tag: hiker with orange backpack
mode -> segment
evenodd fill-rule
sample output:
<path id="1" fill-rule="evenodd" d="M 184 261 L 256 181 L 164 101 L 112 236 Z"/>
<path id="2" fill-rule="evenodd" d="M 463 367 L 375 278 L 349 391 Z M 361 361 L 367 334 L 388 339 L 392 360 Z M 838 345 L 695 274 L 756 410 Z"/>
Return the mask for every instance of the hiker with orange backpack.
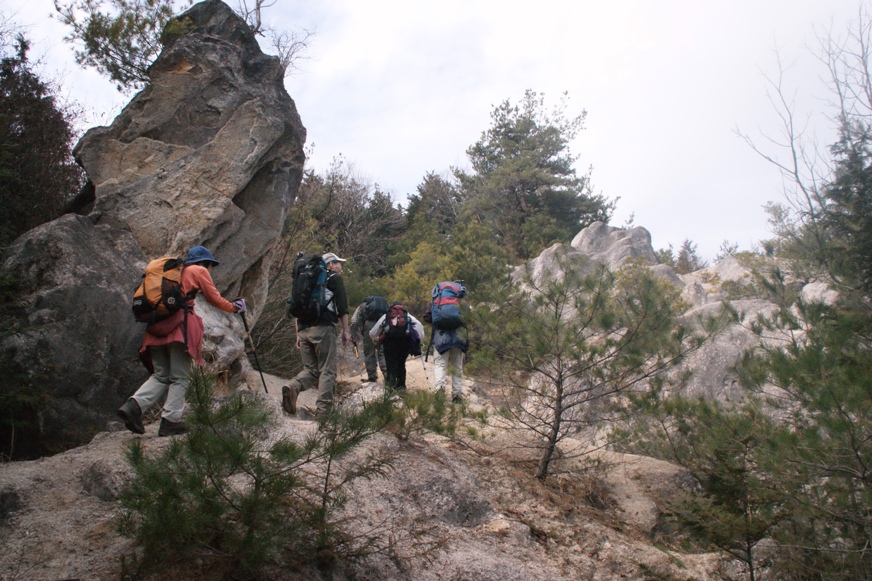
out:
<path id="1" fill-rule="evenodd" d="M 245 301 L 241 298 L 231 302 L 223 298 L 215 286 L 209 269 L 220 264 L 204 246 L 194 246 L 187 252 L 179 280 L 180 289 L 184 299 L 181 308 L 161 317 L 153 317 L 146 329 L 140 351 L 140 358 L 152 375 L 118 410 L 118 414 L 124 422 L 126 428 L 134 433 L 143 434 L 142 413 L 166 395 L 158 435 L 162 437 L 185 433 L 187 429 L 182 421 L 189 376 L 194 364 L 202 366 L 205 362 L 202 356 L 202 342 L 204 334 L 203 320 L 194 312 L 194 301 L 198 292 L 202 293 L 207 302 L 216 308 L 229 313 L 244 313 L 246 309 Z M 134 313 L 137 309 L 136 298 L 134 297 Z"/>
<path id="2" fill-rule="evenodd" d="M 406 360 L 409 355 L 421 355 L 420 346 L 424 331 L 423 326 L 416 318 L 409 313 L 401 303 L 395 302 L 390 305 L 388 312 L 380 318 L 371 329 L 369 335 L 374 342 L 383 349 L 386 364 L 385 377 L 385 387 L 389 389 L 406 390 Z"/>

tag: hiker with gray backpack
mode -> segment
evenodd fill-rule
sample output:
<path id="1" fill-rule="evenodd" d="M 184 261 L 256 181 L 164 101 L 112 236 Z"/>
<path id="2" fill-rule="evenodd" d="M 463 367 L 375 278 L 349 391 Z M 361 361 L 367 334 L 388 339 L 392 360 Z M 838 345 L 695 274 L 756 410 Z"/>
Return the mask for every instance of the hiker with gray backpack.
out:
<path id="1" fill-rule="evenodd" d="M 350 324 L 351 331 L 356 345 L 358 337 L 362 340 L 364 356 L 364 361 L 367 377 L 360 381 L 371 382 L 377 381 L 377 369 L 381 370 L 383 378 L 386 373 L 386 364 L 383 349 L 369 338 L 369 333 L 381 317 L 387 313 L 389 307 L 386 299 L 378 295 L 370 295 L 359 305 L 351 317 Z"/>
<path id="2" fill-rule="evenodd" d="M 467 292 L 461 281 L 446 281 L 435 284 L 431 294 L 432 298 L 428 318 L 432 325 L 432 331 L 430 343 L 435 348 L 435 388 L 437 392 L 444 393 L 447 387 L 448 379 L 450 377 L 452 395 L 452 401 L 456 403 L 461 402 L 463 398 L 462 373 L 464 355 L 469 346 L 465 323 L 462 318 L 461 303 Z"/>
<path id="3" fill-rule="evenodd" d="M 162 437 L 182 434 L 187 431 L 182 419 L 190 373 L 194 365 L 203 366 L 202 343 L 204 332 L 203 320 L 194 312 L 194 301 L 197 294 L 202 293 L 207 302 L 216 308 L 228 313 L 244 313 L 246 309 L 245 301 L 241 298 L 231 302 L 223 298 L 215 286 L 209 269 L 220 264 L 204 246 L 195 246 L 188 251 L 185 258 L 164 257 L 150 262 L 143 277 L 143 282 L 134 294 L 133 311 L 138 321 L 148 323 L 140 350 L 140 358 L 151 374 L 147 381 L 116 411 L 127 429 L 138 434 L 145 434 L 141 415 L 166 394 L 158 436 Z"/>

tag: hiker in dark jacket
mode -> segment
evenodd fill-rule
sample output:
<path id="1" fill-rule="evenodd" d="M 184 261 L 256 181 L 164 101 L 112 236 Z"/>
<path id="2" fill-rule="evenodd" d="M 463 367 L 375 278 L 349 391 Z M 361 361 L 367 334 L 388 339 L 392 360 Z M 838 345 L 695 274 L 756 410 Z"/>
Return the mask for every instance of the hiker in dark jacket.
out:
<path id="1" fill-rule="evenodd" d="M 464 355 L 468 349 L 468 343 L 465 326 L 449 330 L 434 328 L 433 333 L 433 344 L 435 351 L 435 383 L 436 391 L 444 393 L 449 376 L 452 390 L 452 401 L 459 402 L 463 397 L 462 372 Z"/>
<path id="2" fill-rule="evenodd" d="M 241 313 L 247 310 L 243 298 L 230 302 L 222 297 L 214 284 L 209 269 L 220 264 L 204 246 L 195 246 L 188 251 L 180 281 L 182 293 L 188 298 L 186 308 L 179 310 L 168 318 L 147 327 L 140 350 L 140 358 L 152 374 L 149 378 L 117 412 L 128 430 L 143 435 L 142 413 L 166 395 L 158 436 L 167 436 L 185 433 L 186 428 L 182 421 L 187 387 L 193 365 L 203 366 L 202 343 L 204 332 L 203 320 L 194 312 L 194 300 L 198 292 L 202 293 L 207 302 L 216 308 L 229 313 Z"/>
<path id="3" fill-rule="evenodd" d="M 315 413 L 319 416 L 327 415 L 332 408 L 337 369 L 337 324 L 341 327 L 342 342 L 344 347 L 351 341 L 346 290 L 342 277 L 342 263 L 347 262 L 333 253 L 326 253 L 322 258 L 328 270 L 325 295 L 326 307 L 320 314 L 318 320 L 311 324 L 306 324 L 296 319 L 296 346 L 299 350 L 304 368 L 288 385 L 283 387 L 282 407 L 286 413 L 295 414 L 297 409 L 296 401 L 300 392 L 318 385 L 318 396 Z"/>
<path id="4" fill-rule="evenodd" d="M 378 320 L 378 316 L 372 319 L 368 318 L 367 300 L 357 307 L 357 308 L 351 317 L 350 322 L 350 329 L 356 345 L 359 338 L 363 347 L 365 368 L 367 373 L 367 377 L 364 381 L 373 382 L 377 381 L 377 369 L 381 370 L 383 377 L 386 373 L 386 364 L 383 349 L 370 339 L 369 334 L 372 329 Z"/>
<path id="5" fill-rule="evenodd" d="M 409 354 L 420 354 L 420 345 L 424 330 L 420 321 L 406 311 L 404 312 L 408 317 L 408 331 L 395 336 L 389 331 L 390 327 L 389 319 L 391 315 L 390 309 L 388 314 L 382 316 L 375 324 L 369 334 L 370 338 L 383 349 L 386 363 L 385 380 L 385 387 L 391 389 L 406 389 L 406 360 Z M 397 306 L 402 307 L 401 303 L 396 302 L 391 304 L 391 308 Z"/>

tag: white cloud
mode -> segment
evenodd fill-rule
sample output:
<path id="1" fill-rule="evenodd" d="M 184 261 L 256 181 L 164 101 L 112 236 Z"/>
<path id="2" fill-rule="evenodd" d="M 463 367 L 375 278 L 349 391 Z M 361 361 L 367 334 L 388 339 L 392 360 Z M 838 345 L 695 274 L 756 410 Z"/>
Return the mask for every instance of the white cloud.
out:
<path id="1" fill-rule="evenodd" d="M 813 42 L 812 25 L 828 27 L 832 17 L 837 31 L 857 12 L 856 4 L 818 0 L 685 0 L 635 1 L 543 0 L 521 3 L 491 0 L 426 2 L 419 0 L 284 0 L 268 10 L 266 17 L 279 29 L 306 28 L 316 32 L 303 73 L 286 82 L 315 146 L 312 165 L 321 170 L 340 152 L 363 172 L 400 196 L 411 193 L 427 171 L 443 172 L 451 166 L 465 165 L 464 152 L 489 125 L 491 107 L 506 99 L 519 100 L 526 88 L 545 93 L 552 104 L 563 91 L 569 91 L 571 111 L 588 110 L 587 129 L 573 142 L 581 173 L 592 163 L 594 186 L 607 197 L 621 197 L 614 222 L 620 224 L 633 212 L 636 224 L 649 228 L 657 248 L 692 238 L 705 256 L 713 256 L 725 238 L 747 246 L 768 235 L 762 204 L 780 198 L 780 180 L 774 169 L 761 160 L 734 134 L 733 129 L 775 131 L 761 71 L 775 73 L 772 49 L 778 44 L 790 60 L 799 59 L 790 77 L 800 94 L 821 96 L 817 63 L 802 47 Z M 52 12 L 51 0 L 12 0 L 12 10 L 32 24 L 31 35 L 44 49 L 48 66 L 64 70 L 70 93 L 96 109 L 114 114 L 124 102 L 108 83 L 75 67 L 59 25 L 45 17 Z M 821 111 L 821 102 L 809 100 L 799 104 Z"/>

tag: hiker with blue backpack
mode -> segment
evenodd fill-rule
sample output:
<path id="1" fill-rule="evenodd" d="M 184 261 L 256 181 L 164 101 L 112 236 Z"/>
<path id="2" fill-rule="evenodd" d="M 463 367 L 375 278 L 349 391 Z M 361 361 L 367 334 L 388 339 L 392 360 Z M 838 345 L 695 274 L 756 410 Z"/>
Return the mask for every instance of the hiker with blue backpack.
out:
<path id="1" fill-rule="evenodd" d="M 296 346 L 300 351 L 303 369 L 288 385 L 282 388 L 282 406 L 284 411 L 290 414 L 296 414 L 298 393 L 318 385 L 318 394 L 315 415 L 322 418 L 332 410 L 337 370 L 337 326 L 341 335 L 343 348 L 351 341 L 346 290 L 342 277 L 344 260 L 333 253 L 327 253 L 322 256 L 299 253 L 293 268 L 292 292 L 288 300 L 288 315 L 295 317 L 296 333 Z"/>
<path id="2" fill-rule="evenodd" d="M 421 355 L 421 338 L 424 332 L 423 326 L 420 321 L 410 314 L 401 303 L 395 302 L 390 305 L 387 313 L 377 320 L 369 334 L 370 338 L 383 349 L 386 364 L 385 377 L 385 385 L 386 389 L 401 390 L 406 390 L 406 360 L 409 355 Z"/>
<path id="3" fill-rule="evenodd" d="M 352 335 L 356 346 L 357 338 L 361 338 L 363 345 L 364 361 L 367 377 L 360 381 L 369 382 L 377 381 L 377 369 L 381 370 L 383 376 L 386 376 L 386 364 L 383 350 L 374 342 L 370 340 L 369 333 L 381 317 L 387 313 L 389 306 L 386 299 L 378 295 L 370 295 L 359 305 L 351 317 L 350 324 Z"/>
<path id="4" fill-rule="evenodd" d="M 435 388 L 438 393 L 444 393 L 447 387 L 448 379 L 450 377 L 453 402 L 461 402 L 463 398 L 462 373 L 464 355 L 468 349 L 468 341 L 465 324 L 461 315 L 461 301 L 466 295 L 467 291 L 460 281 L 447 281 L 436 284 L 433 289 L 429 318 L 432 324 L 431 344 L 435 350 Z"/>

